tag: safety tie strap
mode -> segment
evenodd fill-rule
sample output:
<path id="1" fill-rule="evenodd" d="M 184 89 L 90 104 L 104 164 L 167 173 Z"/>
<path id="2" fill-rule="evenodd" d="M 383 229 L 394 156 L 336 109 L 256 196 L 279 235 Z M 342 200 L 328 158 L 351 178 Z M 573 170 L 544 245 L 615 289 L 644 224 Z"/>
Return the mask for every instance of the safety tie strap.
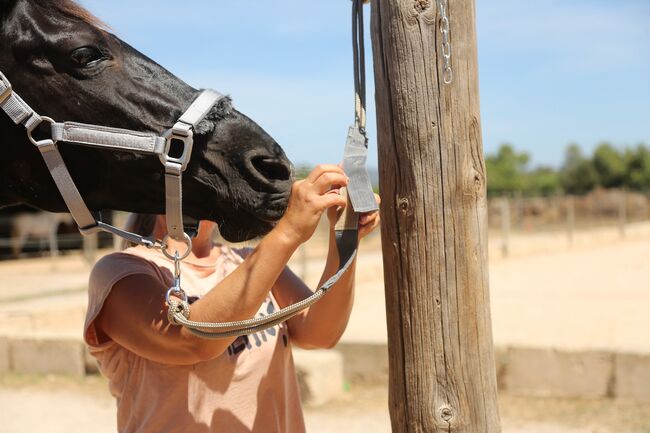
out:
<path id="1" fill-rule="evenodd" d="M 349 128 L 343 159 L 343 169 L 350 180 L 347 187 L 350 202 L 356 212 L 365 212 L 374 211 L 378 209 L 371 183 L 366 167 L 368 148 L 368 140 L 366 134 L 366 79 L 363 5 L 364 1 L 360 0 L 352 0 L 352 29 L 355 97 L 355 125 Z"/>

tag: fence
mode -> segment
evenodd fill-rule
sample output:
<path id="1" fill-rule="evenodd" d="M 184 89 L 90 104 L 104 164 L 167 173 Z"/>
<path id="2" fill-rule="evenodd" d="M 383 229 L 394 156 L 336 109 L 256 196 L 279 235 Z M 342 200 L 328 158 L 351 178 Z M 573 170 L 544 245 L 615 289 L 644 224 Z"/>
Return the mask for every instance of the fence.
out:
<path id="1" fill-rule="evenodd" d="M 576 232 L 581 230 L 615 226 L 621 238 L 625 238 L 627 229 L 632 224 L 650 221 L 650 197 L 644 194 L 622 190 L 597 190 L 585 196 L 559 196 L 543 198 L 527 198 L 519 196 L 495 198 L 488 201 L 488 220 L 492 238 L 501 236 L 501 251 L 503 256 L 509 256 L 511 234 L 532 234 L 565 231 L 568 244 L 573 245 Z"/>
<path id="2" fill-rule="evenodd" d="M 564 233 L 567 243 L 572 246 L 577 232 L 600 227 L 616 227 L 621 238 L 625 237 L 629 226 L 637 222 L 650 221 L 650 195 L 620 190 L 598 190 L 584 196 L 564 196 L 527 198 L 519 196 L 488 199 L 488 224 L 491 241 L 500 239 L 501 256 L 508 256 L 511 249 L 511 238 L 515 236 L 540 233 Z M 59 250 L 81 250 L 88 261 L 93 261 L 98 248 L 118 248 L 119 243 L 108 234 L 98 236 L 82 237 L 70 217 L 34 211 L 28 208 L 16 208 L 0 211 L 0 259 L 50 254 L 56 256 Z M 317 230 L 314 238 L 300 248 L 293 260 L 299 263 L 298 270 L 300 274 L 307 274 L 309 260 L 326 257 L 328 243 L 327 224 L 324 220 Z M 118 226 L 124 225 L 126 214 L 121 211 L 102 216 Z M 377 230 L 368 241 L 379 246 Z M 52 246 L 52 234 L 56 242 Z M 22 238 L 17 239 L 22 229 Z"/>

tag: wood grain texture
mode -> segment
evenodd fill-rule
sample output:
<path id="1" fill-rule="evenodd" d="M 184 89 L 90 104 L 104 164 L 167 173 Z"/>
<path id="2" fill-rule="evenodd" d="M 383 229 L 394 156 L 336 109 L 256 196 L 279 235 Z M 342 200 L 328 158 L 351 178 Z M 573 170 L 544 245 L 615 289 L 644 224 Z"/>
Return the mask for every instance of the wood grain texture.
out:
<path id="1" fill-rule="evenodd" d="M 394 433 L 442 432 L 491 433 L 500 431 L 490 314 L 487 259 L 487 219 L 486 184 L 480 122 L 474 0 L 449 0 L 448 11 L 451 28 L 453 83 L 445 86 L 442 81 L 442 61 L 436 2 L 432 0 L 372 0 L 372 28 L 376 89 L 383 240 L 390 369 L 390 408 Z"/>

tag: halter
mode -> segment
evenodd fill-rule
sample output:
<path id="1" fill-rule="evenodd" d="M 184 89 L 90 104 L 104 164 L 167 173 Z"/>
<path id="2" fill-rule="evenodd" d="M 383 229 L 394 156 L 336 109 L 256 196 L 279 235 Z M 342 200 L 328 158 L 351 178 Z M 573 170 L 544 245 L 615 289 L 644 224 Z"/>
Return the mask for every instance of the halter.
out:
<path id="1" fill-rule="evenodd" d="M 39 115 L 15 92 L 6 76 L 0 70 L 0 107 L 11 119 L 15 124 L 23 126 L 31 143 L 39 149 L 50 173 L 69 211 L 84 236 L 102 231 L 111 233 L 131 242 L 151 248 L 160 248 L 166 256 L 171 257 L 166 250 L 166 242 L 126 231 L 105 223 L 96 219 L 88 208 L 80 194 L 62 158 L 57 146 L 60 141 L 111 150 L 133 152 L 158 156 L 164 168 L 165 174 L 166 215 L 168 236 L 176 240 L 187 244 L 188 252 L 191 248 L 191 239 L 184 231 L 182 205 L 182 174 L 190 160 L 193 143 L 193 133 L 195 128 L 224 96 L 214 90 L 203 90 L 172 128 L 159 135 L 117 128 L 72 122 L 57 123 L 51 118 Z M 33 131 L 44 123 L 50 124 L 50 138 L 38 140 L 33 137 Z M 172 145 L 182 144 L 182 153 L 178 156 L 171 155 Z"/>
<path id="2" fill-rule="evenodd" d="M 185 326 L 190 332 L 205 338 L 223 338 L 251 334 L 282 323 L 319 300 L 345 273 L 353 263 L 358 250 L 358 213 L 378 210 L 365 164 L 368 145 L 365 126 L 366 116 L 366 105 L 363 27 L 363 0 L 352 0 L 355 101 L 355 123 L 349 128 L 342 166 L 350 180 L 347 188 L 341 193 L 346 195 L 348 202 L 335 227 L 336 244 L 339 255 L 339 266 L 336 272 L 308 298 L 263 317 L 224 323 L 208 323 L 189 320 L 190 306 L 186 295 L 182 288 L 180 263 L 191 252 L 191 238 L 184 231 L 182 205 L 182 175 L 191 157 L 194 129 L 224 96 L 213 90 L 203 90 L 173 127 L 160 135 L 116 128 L 71 122 L 58 123 L 48 117 L 38 115 L 13 89 L 4 74 L 0 70 L 0 107 L 16 124 L 25 127 L 29 139 L 40 151 L 69 211 L 83 235 L 106 231 L 133 243 L 161 250 L 166 257 L 174 262 L 174 283 L 165 296 L 170 324 Z M 74 183 L 57 147 L 59 141 L 112 150 L 158 155 L 165 171 L 166 218 L 168 234 L 162 241 L 123 230 L 95 219 L 86 205 Z M 167 249 L 167 236 L 186 244 L 187 251 L 170 254 Z M 50 124 L 51 138 L 36 140 L 33 136 L 34 130 L 45 122 Z M 183 144 L 181 156 L 170 155 L 174 143 Z"/>

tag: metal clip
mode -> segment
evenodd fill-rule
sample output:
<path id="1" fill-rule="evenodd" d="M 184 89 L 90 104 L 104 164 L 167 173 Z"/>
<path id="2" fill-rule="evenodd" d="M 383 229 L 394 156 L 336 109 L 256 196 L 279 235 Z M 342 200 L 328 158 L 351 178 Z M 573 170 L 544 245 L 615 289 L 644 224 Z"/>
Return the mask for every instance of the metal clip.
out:
<path id="1" fill-rule="evenodd" d="M 166 296 L 166 301 L 168 305 L 171 305 L 171 301 L 170 297 L 173 295 L 181 298 L 185 303 L 188 300 L 187 295 L 181 287 L 181 267 L 180 267 L 182 259 L 177 251 L 174 255 L 174 285 L 167 291 Z"/>

